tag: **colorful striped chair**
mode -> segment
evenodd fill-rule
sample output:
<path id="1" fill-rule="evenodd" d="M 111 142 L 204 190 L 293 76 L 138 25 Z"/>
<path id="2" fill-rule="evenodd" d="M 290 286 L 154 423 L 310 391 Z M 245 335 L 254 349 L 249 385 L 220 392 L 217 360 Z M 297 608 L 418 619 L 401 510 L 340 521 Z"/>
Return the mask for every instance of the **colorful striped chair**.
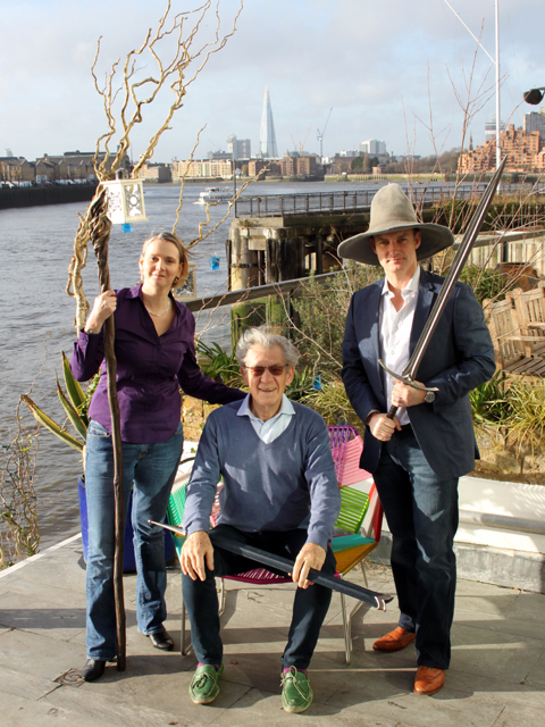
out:
<path id="1" fill-rule="evenodd" d="M 343 577 L 359 564 L 366 584 L 367 580 L 362 562 L 376 546 L 380 538 L 382 511 L 373 482 L 368 493 L 341 482 L 357 483 L 369 474 L 359 468 L 359 459 L 357 439 L 359 435 L 353 427 L 328 427 L 337 476 L 340 481 L 341 509 L 335 527 L 340 533 L 333 538 L 332 547 L 337 563 L 337 577 Z M 189 478 L 189 473 L 176 480 L 169 501 L 167 515 L 170 524 L 178 526 L 182 525 L 185 502 L 185 487 Z M 257 568 L 250 571 L 225 578 L 254 586 L 291 583 L 291 578 L 275 574 L 264 568 Z M 347 612 L 345 595 L 340 593 L 345 644 L 346 663 L 350 664 L 352 642 L 351 627 L 353 616 L 362 608 L 370 608 L 359 600 L 351 612 Z M 182 603 L 181 650 L 184 655 L 191 653 L 191 644 L 187 643 L 185 604 Z M 219 614 L 224 613 L 226 598 L 225 579 L 221 577 L 219 591 Z M 184 537 L 173 534 L 175 548 L 180 558 Z M 211 526 L 215 525 L 220 510 L 217 496 L 211 518 Z M 353 467 L 357 455 L 358 467 Z"/>

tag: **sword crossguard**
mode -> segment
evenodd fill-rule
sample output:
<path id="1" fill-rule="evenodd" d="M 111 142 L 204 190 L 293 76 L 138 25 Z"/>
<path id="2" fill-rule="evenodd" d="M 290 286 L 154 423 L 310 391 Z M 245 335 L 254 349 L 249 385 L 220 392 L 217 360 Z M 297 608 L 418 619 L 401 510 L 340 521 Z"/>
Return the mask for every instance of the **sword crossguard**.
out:
<path id="1" fill-rule="evenodd" d="M 394 378 L 415 389 L 428 392 L 437 392 L 439 391 L 438 387 L 427 387 L 413 380 L 411 374 L 398 374 L 389 369 L 384 363 L 380 358 L 378 362 L 383 369 Z"/>

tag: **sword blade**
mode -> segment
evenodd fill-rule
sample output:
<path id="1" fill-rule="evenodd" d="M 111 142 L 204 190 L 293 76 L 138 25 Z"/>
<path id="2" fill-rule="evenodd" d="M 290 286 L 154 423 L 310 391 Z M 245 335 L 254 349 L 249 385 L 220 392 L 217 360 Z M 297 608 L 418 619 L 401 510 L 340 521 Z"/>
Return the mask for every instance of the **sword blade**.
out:
<path id="1" fill-rule="evenodd" d="M 457 281 L 473 247 L 502 175 L 507 160 L 506 156 L 496 171 L 485 191 L 467 227 L 461 242 L 432 309 L 407 365 L 403 371 L 401 376 L 409 380 L 415 379 L 423 357 L 444 311 L 449 298 L 453 291 Z M 388 417 L 393 418 L 397 410 L 396 406 L 392 406 L 388 412 Z"/>
<path id="2" fill-rule="evenodd" d="M 379 593 L 334 576 L 325 574 L 310 568 L 309 579 L 313 582 L 352 597 L 369 604 L 378 610 L 386 611 L 386 604 L 394 600 L 392 595 Z M 215 544 L 224 549 L 252 560 L 261 565 L 268 566 L 289 574 L 293 573 L 294 563 L 287 559 L 274 555 L 255 547 L 239 543 L 223 538 L 215 538 Z M 150 520 L 149 522 L 175 533 L 180 536 L 185 536 L 184 530 L 179 527 Z"/>

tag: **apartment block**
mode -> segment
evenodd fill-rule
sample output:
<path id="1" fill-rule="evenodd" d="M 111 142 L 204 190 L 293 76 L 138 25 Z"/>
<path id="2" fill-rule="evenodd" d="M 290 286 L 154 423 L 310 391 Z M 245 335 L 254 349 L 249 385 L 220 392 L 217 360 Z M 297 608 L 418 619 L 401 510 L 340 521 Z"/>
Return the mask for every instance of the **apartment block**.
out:
<path id="1" fill-rule="evenodd" d="M 502 133 L 500 139 L 502 158 L 507 156 L 506 170 L 516 172 L 541 172 L 545 170 L 545 144 L 538 130 L 527 133 L 521 128 L 517 129 L 511 124 Z M 490 140 L 472 150 L 462 153 L 459 159 L 459 170 L 464 173 L 479 173 L 491 171 L 496 167 L 496 153 L 495 140 Z"/>
<path id="2" fill-rule="evenodd" d="M 222 178 L 226 179 L 231 178 L 233 173 L 231 160 L 206 159 L 208 160 L 194 160 L 176 161 L 172 163 L 173 176 L 174 180 L 184 177 L 189 178 Z"/>
<path id="3" fill-rule="evenodd" d="M 139 178 L 147 181 L 151 181 L 159 183 L 167 183 L 172 181 L 172 175 L 170 166 L 162 163 L 145 163 L 138 172 L 137 178 Z"/>
<path id="4" fill-rule="evenodd" d="M 542 139 L 545 143 L 545 113 L 545 108 L 539 111 L 539 113 L 533 112 L 523 115 L 523 129 L 526 134 L 529 134 L 534 131 L 539 131 Z"/>

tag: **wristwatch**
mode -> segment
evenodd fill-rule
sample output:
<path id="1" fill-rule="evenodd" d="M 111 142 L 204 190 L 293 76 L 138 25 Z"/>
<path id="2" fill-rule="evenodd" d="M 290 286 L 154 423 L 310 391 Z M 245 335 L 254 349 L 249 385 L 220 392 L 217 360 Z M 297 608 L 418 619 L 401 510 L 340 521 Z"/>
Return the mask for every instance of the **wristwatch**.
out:
<path id="1" fill-rule="evenodd" d="M 430 404 L 434 402 L 436 398 L 436 393 L 432 391 L 427 391 L 425 397 L 425 403 Z"/>

